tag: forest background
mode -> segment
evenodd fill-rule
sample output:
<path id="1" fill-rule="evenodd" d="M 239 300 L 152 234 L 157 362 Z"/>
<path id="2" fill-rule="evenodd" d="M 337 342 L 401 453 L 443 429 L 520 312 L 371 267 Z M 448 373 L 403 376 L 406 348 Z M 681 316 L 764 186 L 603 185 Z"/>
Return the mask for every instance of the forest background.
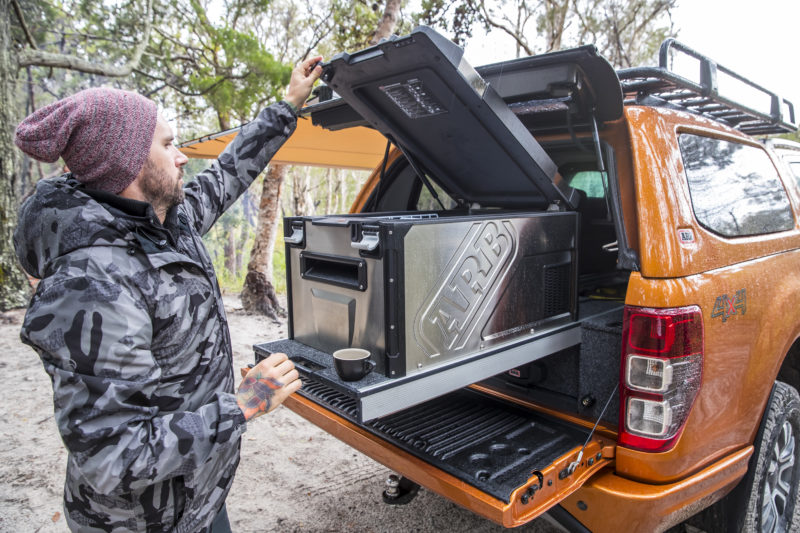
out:
<path id="1" fill-rule="evenodd" d="M 431 25 L 463 45 L 493 29 L 511 36 L 517 57 L 593 43 L 616 68 L 656 63 L 657 49 L 664 38 L 678 34 L 670 16 L 678 0 L 433 0 L 372 2 L 365 0 L 0 0 L 0 171 L 0 311 L 27 304 L 29 282 L 16 263 L 11 243 L 17 205 L 41 178 L 62 172 L 63 163 L 46 164 L 28 159 L 10 144 L 18 120 L 46 104 L 91 86 L 110 86 L 137 91 L 157 101 L 180 142 L 249 122 L 265 106 L 280 99 L 293 65 L 314 53 L 329 58 L 335 53 L 360 49 L 394 33 L 405 34 L 418 24 Z M 344 169 L 270 166 L 204 238 L 211 254 L 223 289 L 235 293 L 250 285 L 250 299 L 243 297 L 244 308 L 277 317 L 283 313 L 273 292 L 285 292 L 282 217 L 346 212 L 369 172 Z M 194 159 L 187 165 L 186 176 L 194 175 L 208 165 L 208 161 Z"/>

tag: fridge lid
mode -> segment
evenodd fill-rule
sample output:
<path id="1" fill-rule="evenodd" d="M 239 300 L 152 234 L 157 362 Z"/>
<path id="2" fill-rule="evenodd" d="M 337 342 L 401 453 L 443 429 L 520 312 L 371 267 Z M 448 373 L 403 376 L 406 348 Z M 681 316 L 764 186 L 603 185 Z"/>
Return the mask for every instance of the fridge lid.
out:
<path id="1" fill-rule="evenodd" d="M 559 175 L 555 164 L 494 88 L 464 60 L 462 49 L 430 28 L 418 27 L 409 35 L 384 42 L 353 54 L 340 53 L 323 67 L 322 80 L 348 104 L 352 111 L 331 102 L 309 110 L 315 123 L 330 121 L 332 116 L 342 125 L 357 125 L 359 116 L 399 147 L 414 164 L 427 170 L 434 179 L 455 197 L 484 205 L 523 205 L 543 207 L 555 202 L 573 209 L 578 196 Z"/>

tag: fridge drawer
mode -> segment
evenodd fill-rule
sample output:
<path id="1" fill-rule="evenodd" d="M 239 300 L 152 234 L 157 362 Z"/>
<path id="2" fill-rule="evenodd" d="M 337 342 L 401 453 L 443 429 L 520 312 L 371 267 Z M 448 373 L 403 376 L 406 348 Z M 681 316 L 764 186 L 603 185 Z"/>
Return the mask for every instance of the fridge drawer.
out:
<path id="1" fill-rule="evenodd" d="M 390 379 L 425 372 L 512 341 L 538 338 L 540 332 L 572 323 L 576 315 L 576 252 L 577 214 L 564 212 L 458 216 L 420 215 L 353 215 L 322 217 L 293 217 L 285 220 L 289 316 L 289 338 L 326 353 L 351 346 L 370 350 L 377 365 L 376 372 Z"/>

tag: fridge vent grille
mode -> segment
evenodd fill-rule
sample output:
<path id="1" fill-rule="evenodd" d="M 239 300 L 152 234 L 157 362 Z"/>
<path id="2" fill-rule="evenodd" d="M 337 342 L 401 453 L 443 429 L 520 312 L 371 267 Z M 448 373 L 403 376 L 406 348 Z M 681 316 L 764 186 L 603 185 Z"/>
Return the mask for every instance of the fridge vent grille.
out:
<path id="1" fill-rule="evenodd" d="M 544 315 L 547 317 L 569 312 L 570 279 L 570 271 L 571 265 L 568 263 L 562 265 L 546 266 L 544 269 Z"/>

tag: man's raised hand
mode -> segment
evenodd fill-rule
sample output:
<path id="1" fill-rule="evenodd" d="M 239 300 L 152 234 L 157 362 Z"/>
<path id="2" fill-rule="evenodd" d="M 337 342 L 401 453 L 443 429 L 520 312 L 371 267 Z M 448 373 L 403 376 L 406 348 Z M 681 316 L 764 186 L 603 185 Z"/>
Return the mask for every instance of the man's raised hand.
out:
<path id="1" fill-rule="evenodd" d="M 303 105 L 309 96 L 314 83 L 320 76 L 322 72 L 322 67 L 317 64 L 323 59 L 320 55 L 303 61 L 294 68 L 291 75 L 289 87 L 285 96 L 285 100 L 293 104 L 299 110 Z"/>

